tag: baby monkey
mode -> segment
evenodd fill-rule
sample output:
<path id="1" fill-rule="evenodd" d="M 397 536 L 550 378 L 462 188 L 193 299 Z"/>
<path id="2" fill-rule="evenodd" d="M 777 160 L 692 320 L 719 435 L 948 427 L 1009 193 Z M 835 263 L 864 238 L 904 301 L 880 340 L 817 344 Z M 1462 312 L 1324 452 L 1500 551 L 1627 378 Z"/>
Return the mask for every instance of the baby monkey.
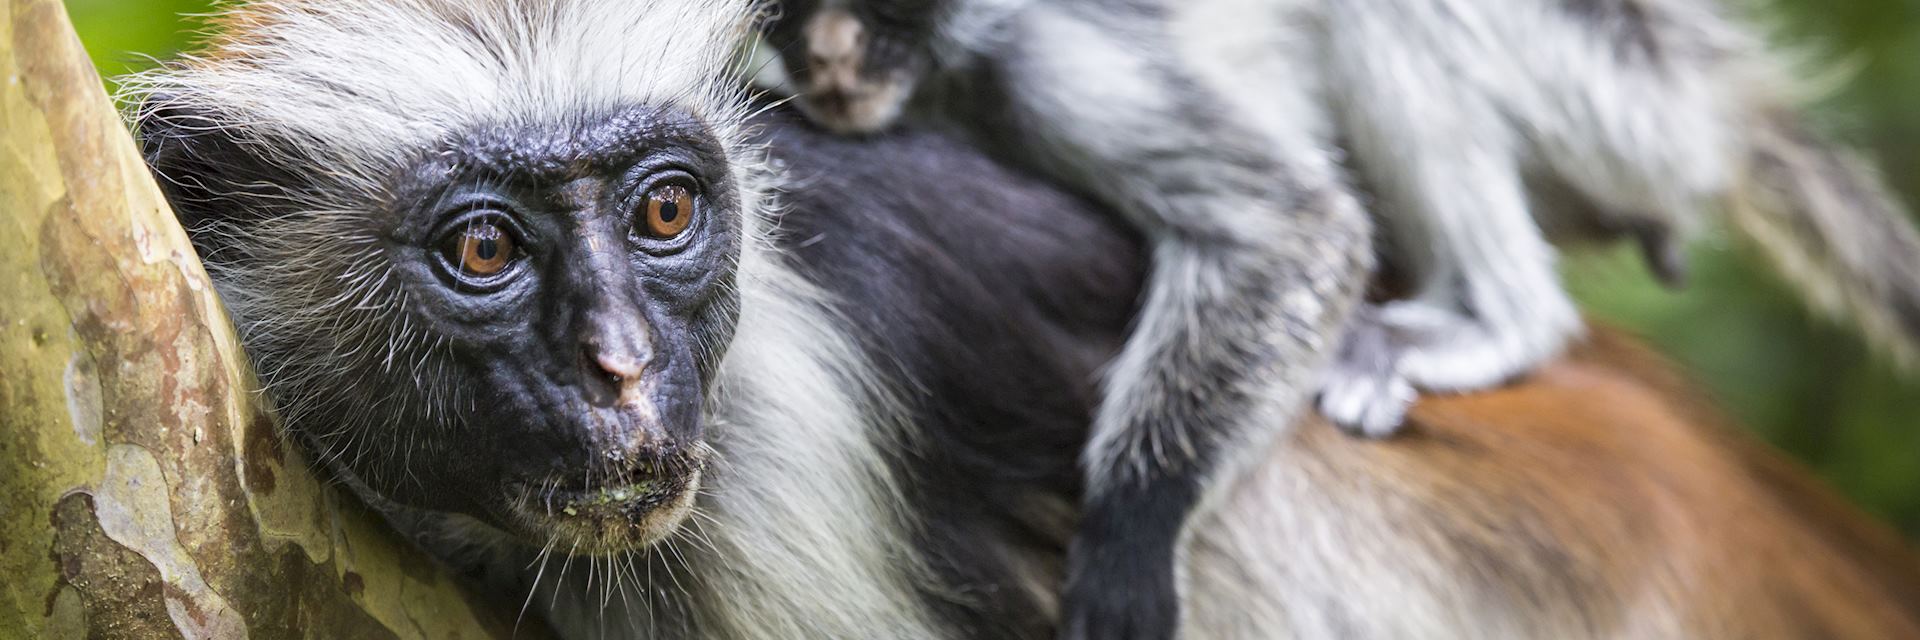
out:
<path id="1" fill-rule="evenodd" d="M 940 112 L 1007 162 L 1028 165 L 1097 198 L 1145 231 L 1152 263 L 1133 330 L 1109 368 L 1082 461 L 1085 477 L 1081 518 L 1069 551 L 1061 632 L 1065 638 L 1168 638 L 1178 627 L 1176 551 L 1189 515 L 1230 475 L 1299 413 L 1330 362 L 1374 266 L 1366 214 L 1345 182 L 1323 125 L 1264 118 L 1236 106 L 1235 83 L 1185 62 L 1180 39 L 1166 27 L 1173 7 L 1129 2 L 941 2 L 889 0 L 845 3 L 788 2 L 765 30 L 801 87 L 800 108 L 828 129 L 850 133 L 874 131 L 894 121 L 917 92 L 944 103 Z M 1313 101 L 1312 82 L 1275 82 L 1261 95 L 1303 106 Z"/>
<path id="2" fill-rule="evenodd" d="M 1429 0 L 788 0 L 762 30 L 783 62 L 801 108 L 821 126 L 843 133 L 875 132 L 908 112 L 946 121 L 1010 160 L 1031 166 L 1107 203 L 1146 233 L 1154 261 L 1134 331 L 1110 370 L 1087 450 L 1084 518 L 1070 554 L 1061 633 L 1064 638 L 1168 638 L 1179 628 L 1178 554 L 1185 521 L 1314 396 L 1327 417 L 1352 430 L 1382 436 L 1397 430 L 1415 390 L 1464 391 L 1495 386 L 1556 356 L 1584 329 L 1554 270 L 1553 240 L 1632 238 L 1641 242 L 1659 274 L 1678 280 L 1684 261 L 1677 248 L 1708 212 L 1725 211 L 1824 309 L 1848 313 L 1898 356 L 1911 358 L 1920 330 L 1920 240 L 1868 166 L 1801 126 L 1783 73 L 1749 31 L 1709 0 L 1626 0 L 1433 2 Z M 1376 308 L 1360 300 L 1373 271 L 1372 227 L 1353 184 L 1371 189 L 1370 212 L 1410 293 Z"/>

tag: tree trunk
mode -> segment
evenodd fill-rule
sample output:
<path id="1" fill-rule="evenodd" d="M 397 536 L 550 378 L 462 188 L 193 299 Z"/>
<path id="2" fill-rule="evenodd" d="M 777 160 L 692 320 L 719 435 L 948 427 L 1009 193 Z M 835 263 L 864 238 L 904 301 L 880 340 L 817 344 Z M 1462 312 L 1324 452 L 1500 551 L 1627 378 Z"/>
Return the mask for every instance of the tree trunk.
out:
<path id="1" fill-rule="evenodd" d="M 313 476 L 299 450 L 285 445 L 202 267 L 139 157 L 56 0 L 0 0 L 0 209 L 0 594 L 0 638 L 264 638 L 507 637 L 512 629 L 468 598 L 440 568 L 390 532 L 374 512 Z"/>

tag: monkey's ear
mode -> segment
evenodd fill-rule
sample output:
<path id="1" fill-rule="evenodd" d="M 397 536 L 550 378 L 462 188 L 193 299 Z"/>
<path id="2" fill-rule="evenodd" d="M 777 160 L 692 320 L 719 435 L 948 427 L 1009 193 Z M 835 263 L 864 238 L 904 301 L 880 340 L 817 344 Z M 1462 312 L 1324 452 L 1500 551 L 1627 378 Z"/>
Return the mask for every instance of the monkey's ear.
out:
<path id="1" fill-rule="evenodd" d="M 230 118 L 172 94 L 155 92 L 146 95 L 137 112 L 135 124 L 142 154 L 182 224 L 191 231 L 203 228 L 209 222 L 245 223 L 268 214 L 273 203 L 262 191 L 289 188 L 289 172 L 279 169 L 253 150 L 264 146 L 242 140 L 240 131 Z M 205 234 L 195 234 L 195 243 L 201 243 Z"/>

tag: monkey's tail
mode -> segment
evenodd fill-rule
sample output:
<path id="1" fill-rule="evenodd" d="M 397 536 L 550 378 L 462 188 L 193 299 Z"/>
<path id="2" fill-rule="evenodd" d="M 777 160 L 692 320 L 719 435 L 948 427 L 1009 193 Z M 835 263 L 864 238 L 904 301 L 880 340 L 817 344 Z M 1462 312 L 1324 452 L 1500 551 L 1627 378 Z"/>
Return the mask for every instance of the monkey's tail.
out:
<path id="1" fill-rule="evenodd" d="M 1920 233 L 1871 165 L 1851 151 L 1812 134 L 1793 116 L 1775 115 L 1753 131 L 1745 175 L 1729 213 L 1732 224 L 1755 241 L 1789 279 L 1822 311 L 1858 324 L 1871 340 L 1912 373 L 1920 363 Z"/>

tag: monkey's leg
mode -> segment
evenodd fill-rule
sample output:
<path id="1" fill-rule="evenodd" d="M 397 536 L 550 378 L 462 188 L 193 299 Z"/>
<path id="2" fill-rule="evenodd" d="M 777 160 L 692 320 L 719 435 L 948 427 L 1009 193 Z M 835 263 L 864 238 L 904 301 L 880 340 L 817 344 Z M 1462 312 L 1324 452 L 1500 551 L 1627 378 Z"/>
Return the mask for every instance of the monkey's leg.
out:
<path id="1" fill-rule="evenodd" d="M 1406 73 L 1359 74 L 1356 81 L 1372 96 L 1359 120 L 1381 141 L 1368 156 L 1390 158 L 1379 176 L 1400 218 L 1395 221 L 1431 238 L 1432 280 L 1414 303 L 1395 305 L 1381 314 L 1387 324 L 1422 334 L 1401 361 L 1401 370 L 1413 384 L 1434 390 L 1463 391 L 1498 384 L 1555 355 L 1582 330 L 1578 314 L 1553 270 L 1553 252 L 1535 222 L 1536 216 L 1570 215 L 1572 207 L 1530 212 L 1516 159 L 1524 156 L 1545 165 L 1594 205 L 1576 209 L 1603 217 L 1586 225 L 1636 234 L 1656 271 L 1677 281 L 1683 269 L 1679 245 L 1696 224 L 1701 205 L 1728 183 L 1729 116 L 1721 106 L 1724 85 L 1705 70 L 1705 62 L 1630 56 L 1613 50 L 1570 48 L 1560 56 L 1582 56 L 1583 75 L 1565 74 L 1566 61 L 1554 56 L 1519 56 L 1526 70 L 1514 83 L 1430 85 L 1420 79 L 1442 77 L 1438 68 L 1417 69 L 1426 59 L 1398 59 L 1393 49 L 1370 51 L 1370 67 Z M 1456 322 L 1444 313 L 1449 304 L 1458 304 L 1468 323 Z M 1525 147 L 1509 130 L 1526 130 Z"/>
<path id="2" fill-rule="evenodd" d="M 1179 623 L 1176 571 L 1179 543 L 1190 515 L 1295 418 L 1313 391 L 1369 276 L 1371 225 L 1325 151 L 1303 133 L 1271 131 L 1245 121 L 1169 55 L 1138 32 L 1043 6 L 1023 16 L 1014 51 L 994 74 L 1009 102 L 1006 111 L 1022 128 L 1001 140 L 1118 208 L 1145 232 L 1153 247 L 1151 271 L 1134 329 L 1108 374 L 1084 460 L 1087 483 L 1083 517 L 1069 555 L 1061 637 L 1096 640 L 1172 637 Z"/>
<path id="3" fill-rule="evenodd" d="M 1554 252 L 1530 216 L 1517 167 L 1492 154 L 1476 156 L 1458 149 L 1433 156 L 1408 154 L 1404 162 L 1423 166 L 1406 167 L 1397 189 L 1405 189 L 1403 198 L 1396 198 L 1404 214 L 1425 220 L 1431 263 L 1413 299 L 1387 304 L 1378 315 L 1390 333 L 1406 340 L 1398 370 L 1414 385 L 1435 391 L 1470 391 L 1494 386 L 1528 371 L 1561 352 L 1583 330 L 1578 312 L 1560 284 L 1554 266 Z"/>
<path id="4" fill-rule="evenodd" d="M 1386 305 L 1378 319 L 1407 341 L 1398 369 L 1414 385 L 1433 390 L 1460 391 L 1489 387 L 1531 369 L 1561 351 L 1582 329 L 1579 315 L 1560 283 L 1554 268 L 1554 251 L 1533 219 L 1518 162 L 1517 138 L 1493 99 L 1453 73 L 1429 46 L 1413 41 L 1394 15 L 1351 7 L 1333 12 L 1342 37 L 1331 39 L 1331 59 L 1340 85 L 1343 115 L 1354 152 L 1380 196 L 1380 207 L 1395 248 L 1416 278 L 1414 298 Z M 1353 416 L 1329 416 L 1344 422 Z"/>

